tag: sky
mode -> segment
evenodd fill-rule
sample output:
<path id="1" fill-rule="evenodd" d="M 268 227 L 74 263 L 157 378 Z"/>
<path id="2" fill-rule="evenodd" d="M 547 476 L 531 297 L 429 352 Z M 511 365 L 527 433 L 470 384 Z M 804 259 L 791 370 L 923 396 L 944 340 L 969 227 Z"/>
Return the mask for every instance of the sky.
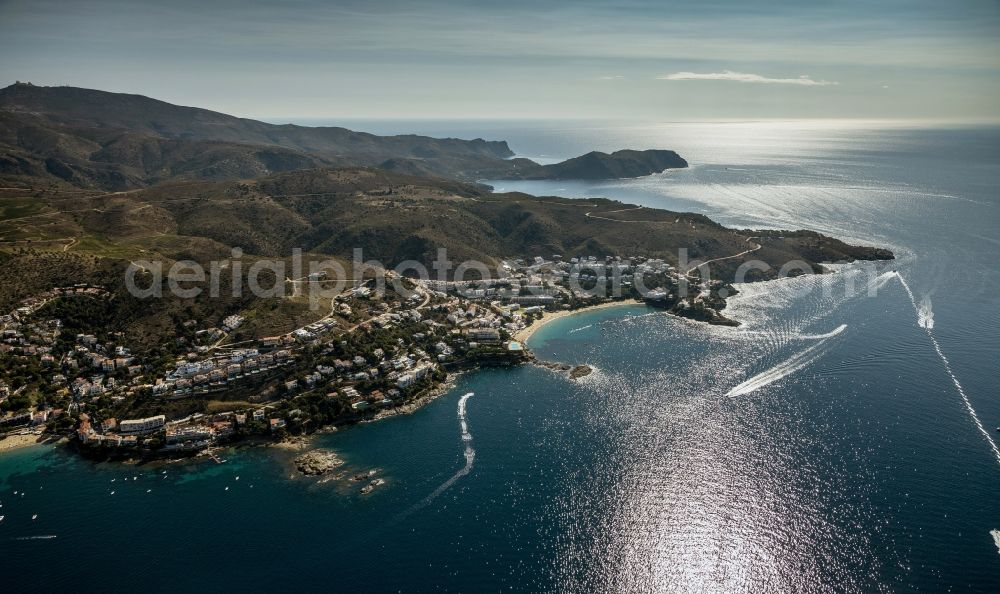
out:
<path id="1" fill-rule="evenodd" d="M 0 0 L 0 86 L 19 80 L 44 85 L 68 85 L 142 94 L 171 102 L 275 121 L 300 118 L 570 118 L 690 120 L 797 118 L 887 118 L 1000 121 L 1000 0 L 731 1 L 577 0 L 571 2 L 418 0 L 409 2 L 297 0 L 267 3 L 226 0 Z"/>

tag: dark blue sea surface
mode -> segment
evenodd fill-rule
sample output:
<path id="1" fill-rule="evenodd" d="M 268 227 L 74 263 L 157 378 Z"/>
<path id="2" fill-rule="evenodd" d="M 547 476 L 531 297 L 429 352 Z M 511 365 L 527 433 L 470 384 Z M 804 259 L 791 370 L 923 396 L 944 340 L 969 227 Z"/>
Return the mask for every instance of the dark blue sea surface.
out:
<path id="1" fill-rule="evenodd" d="M 643 205 L 699 212 L 733 227 L 807 228 L 895 250 L 898 260 L 871 267 L 839 266 L 834 274 L 744 286 L 727 313 L 743 322 L 739 328 L 718 328 L 681 320 L 638 305 L 604 309 L 558 319 L 537 330 L 529 345 L 541 359 L 593 365 L 595 372 L 577 381 L 538 367 L 478 371 L 460 376 L 453 390 L 413 414 L 340 430 L 316 440 L 340 453 L 352 473 L 378 468 L 387 483 L 365 496 L 358 483 L 294 477 L 288 452 L 271 448 L 230 450 L 223 465 L 207 462 L 134 467 L 86 462 L 57 447 L 32 447 L 0 455 L 0 564 L 5 568 L 4 590 L 162 591 L 293 588 L 304 591 L 751 591 L 1000 591 L 1000 551 L 990 531 L 1000 529 L 1000 456 L 995 447 L 1000 421 L 1000 130 L 850 122 L 755 122 L 720 124 L 633 124 L 562 122 L 424 122 L 339 122 L 375 132 L 412 132 L 508 140 L 519 155 L 554 160 L 596 149 L 676 148 L 693 167 L 635 180 L 600 183 L 490 181 L 499 190 L 522 190 L 541 195 L 603 196 Z M 462 441 L 462 420 L 471 439 Z"/>

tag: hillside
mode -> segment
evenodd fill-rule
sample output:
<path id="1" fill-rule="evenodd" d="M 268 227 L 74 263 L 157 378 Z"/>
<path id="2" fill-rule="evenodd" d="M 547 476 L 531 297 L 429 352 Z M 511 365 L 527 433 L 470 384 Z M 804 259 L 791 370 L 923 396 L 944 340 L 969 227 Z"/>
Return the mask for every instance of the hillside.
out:
<path id="1" fill-rule="evenodd" d="M 335 165 L 397 166 L 420 173 L 473 179 L 476 171 L 504 171 L 507 157 L 514 155 L 503 141 L 440 139 L 413 135 L 379 136 L 336 127 L 308 127 L 293 125 L 275 125 L 197 108 L 179 106 L 142 96 L 68 87 L 43 87 L 20 83 L 0 90 L 0 177 L 17 182 L 36 181 L 113 190 L 130 189 L 169 180 L 198 179 L 237 179 L 284 171 Z"/>
<path id="2" fill-rule="evenodd" d="M 604 179 L 641 176 L 688 164 L 673 151 L 620 151 L 610 154 L 594 152 L 557 164 L 543 166 L 524 158 L 509 159 L 514 155 L 505 141 L 442 139 L 413 135 L 379 136 L 338 127 L 311 127 L 292 125 L 275 125 L 198 108 L 175 105 L 143 96 L 69 87 L 45 87 L 20 82 L 0 90 L 0 181 L 9 186 L 32 187 L 44 185 L 118 191 L 145 187 L 168 181 L 247 179 L 282 172 L 324 167 L 365 166 L 416 176 L 430 176 L 473 181 L 480 179 Z"/>
<path id="3" fill-rule="evenodd" d="M 410 176 L 369 168 L 298 170 L 253 180 L 165 184 L 133 192 L 84 194 L 49 191 L 6 201 L 19 216 L 0 221 L 0 234 L 9 246 L 59 246 L 77 238 L 68 250 L 128 258 L 158 254 L 169 259 L 189 258 L 199 260 L 225 256 L 231 247 L 241 247 L 249 256 L 287 257 L 293 248 L 350 259 L 353 248 L 363 248 L 365 256 L 392 265 L 407 259 L 431 264 L 440 246 L 448 249 L 451 260 L 475 259 L 496 266 L 500 258 L 558 254 L 568 256 L 595 254 L 642 255 L 676 261 L 678 248 L 687 247 L 691 259 L 713 259 L 743 252 L 756 232 L 730 230 L 699 214 L 640 208 L 621 220 L 617 211 L 634 206 L 604 199 L 572 200 L 515 193 L 494 194 L 475 184 Z M 812 263 L 884 256 L 872 248 L 857 248 L 820 235 L 789 232 L 780 237 L 771 237 L 751 256 L 779 266 L 789 260 L 800 259 Z M 728 274 L 744 259 L 731 259 L 717 269 Z"/>
<path id="4" fill-rule="evenodd" d="M 302 301 L 237 299 L 183 301 L 175 298 L 150 311 L 123 294 L 123 271 L 131 260 L 192 260 L 202 263 L 229 258 L 233 248 L 241 247 L 247 260 L 289 258 L 295 248 L 315 256 L 350 261 L 354 249 L 390 267 L 411 260 L 429 267 L 443 247 L 454 264 L 472 259 L 497 268 L 503 259 L 561 256 L 608 255 L 653 257 L 678 265 L 678 250 L 685 247 L 690 260 L 713 260 L 712 277 L 729 281 L 738 266 L 751 257 L 772 266 L 752 278 L 770 278 L 789 260 L 801 260 L 816 269 L 821 261 L 892 258 L 888 251 L 854 246 L 810 232 L 730 230 L 699 214 L 650 209 L 599 198 L 578 200 L 513 193 L 495 194 L 470 179 L 495 178 L 601 179 L 640 176 L 688 164 L 671 150 L 596 152 L 545 167 L 526 159 L 512 159 L 507 143 L 408 136 L 376 136 L 343 129 L 272 125 L 200 109 L 172 105 L 145 97 L 63 87 L 49 88 L 20 84 L 0 90 L 0 258 L 5 272 L 0 304 L 4 309 L 30 295 L 67 282 L 90 282 L 111 288 L 129 312 L 122 330 L 151 344 L 168 336 L 185 317 L 217 317 L 222 313 L 266 308 L 266 325 L 301 319 L 306 313 Z"/>
<path id="5" fill-rule="evenodd" d="M 200 108 L 179 106 L 143 96 L 69 87 L 45 87 L 26 84 L 15 84 L 0 90 L 0 109 L 15 113 L 29 113 L 42 117 L 50 123 L 66 126 L 72 129 L 116 129 L 170 139 L 203 141 L 207 140 L 240 144 L 271 145 L 302 152 L 376 160 L 394 157 L 408 157 L 426 159 L 457 157 L 505 158 L 514 155 L 503 141 L 440 139 L 414 135 L 379 136 L 338 127 L 306 127 L 289 124 L 277 125 L 232 116 Z"/>
<path id="6" fill-rule="evenodd" d="M 604 199 L 573 200 L 516 193 L 494 194 L 476 184 L 405 175 L 367 167 L 292 171 L 246 181 L 202 181 L 161 184 L 151 188 L 112 193 L 47 188 L 29 191 L 0 188 L 0 264 L 4 272 L 0 292 L 0 311 L 9 311 L 20 300 L 57 286 L 84 282 L 106 287 L 117 296 L 106 321 L 134 342 L 155 350 L 170 342 L 187 319 L 219 320 L 233 312 L 253 316 L 255 330 L 262 335 L 284 332 L 315 319 L 305 298 L 257 299 L 248 292 L 234 298 L 225 273 L 219 298 L 211 298 L 207 292 L 192 300 L 165 295 L 155 307 L 126 293 L 123 273 L 131 260 L 163 261 L 165 271 L 173 261 L 193 260 L 210 269 L 209 261 L 230 259 L 235 246 L 244 250 L 244 275 L 254 261 L 265 258 L 288 262 L 294 248 L 303 249 L 307 260 L 339 259 L 349 272 L 354 248 L 361 248 L 365 260 L 377 260 L 390 267 L 411 259 L 430 268 L 442 247 L 453 264 L 475 259 L 494 269 L 506 258 L 598 256 L 614 255 L 656 257 L 677 265 L 679 248 L 687 248 L 689 259 L 727 258 L 711 264 L 712 278 L 729 281 L 739 265 L 751 257 L 769 263 L 771 269 L 747 277 L 747 281 L 775 277 L 778 268 L 790 260 L 803 260 L 818 270 L 819 261 L 892 258 L 887 250 L 853 246 L 815 233 L 787 231 L 768 233 L 724 228 L 703 215 L 642 208 Z M 274 281 L 265 278 L 260 285 L 270 288 Z"/>

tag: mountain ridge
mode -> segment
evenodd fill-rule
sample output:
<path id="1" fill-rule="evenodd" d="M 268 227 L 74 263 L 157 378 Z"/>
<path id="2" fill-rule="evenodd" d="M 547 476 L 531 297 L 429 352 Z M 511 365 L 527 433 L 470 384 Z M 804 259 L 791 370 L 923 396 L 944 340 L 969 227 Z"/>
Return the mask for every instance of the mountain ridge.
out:
<path id="1" fill-rule="evenodd" d="M 419 163 L 419 170 L 426 175 L 475 179 L 477 170 L 496 171 L 506 169 L 506 159 L 514 154 L 505 141 L 441 139 L 415 135 L 379 136 L 338 127 L 307 127 L 290 124 L 270 124 L 194 107 L 180 106 L 144 96 L 70 87 L 44 87 L 21 82 L 0 90 L 0 174 L 8 179 L 43 179 L 51 183 L 110 190 L 135 189 L 168 180 L 201 179 L 238 179 L 291 170 L 335 166 L 378 166 L 388 163 Z M 151 168 L 144 165 L 151 153 L 173 157 Z"/>
<path id="2" fill-rule="evenodd" d="M 272 124 L 196 107 L 177 105 L 139 94 L 119 93 L 75 87 L 50 87 L 21 83 L 0 89 L 0 108 L 10 111 L 32 113 L 66 125 L 78 126 L 85 124 L 108 128 L 120 128 L 135 132 L 146 132 L 166 138 L 197 140 L 210 140 L 251 144 L 272 144 L 301 151 L 331 153 L 341 150 L 350 150 L 354 152 L 374 151 L 378 142 L 396 143 L 398 149 L 409 149 L 415 157 L 432 157 L 435 149 L 460 149 L 464 152 L 506 158 L 514 155 L 505 141 L 465 140 L 454 138 L 438 139 L 414 134 L 382 136 L 335 126 L 310 127 L 293 124 Z"/>
<path id="3" fill-rule="evenodd" d="M 291 124 L 272 124 L 195 107 L 181 106 L 145 96 L 71 87 L 49 87 L 17 83 L 0 90 L 0 178 L 10 183 L 36 182 L 115 191 L 145 187 L 168 181 L 252 178 L 279 172 L 315 168 L 353 166 L 375 167 L 406 174 L 474 181 L 481 179 L 603 179 L 641 176 L 688 164 L 678 154 L 667 150 L 594 152 L 553 165 L 540 165 L 528 159 L 516 157 L 505 140 L 435 138 L 411 134 L 383 136 L 336 127 L 308 127 Z"/>

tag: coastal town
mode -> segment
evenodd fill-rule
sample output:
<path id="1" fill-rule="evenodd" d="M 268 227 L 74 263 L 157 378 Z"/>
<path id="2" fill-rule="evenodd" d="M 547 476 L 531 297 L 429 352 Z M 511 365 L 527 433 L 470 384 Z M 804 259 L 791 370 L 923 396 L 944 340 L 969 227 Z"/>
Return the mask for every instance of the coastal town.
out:
<path id="1" fill-rule="evenodd" d="M 361 280 L 331 299 L 328 314 L 283 334 L 231 342 L 232 335 L 246 320 L 238 311 L 214 322 L 187 319 L 183 324 L 187 339 L 178 338 L 173 358 L 145 358 L 114 333 L 72 333 L 58 316 L 60 302 L 115 299 L 110 289 L 86 285 L 56 288 L 23 301 L 14 311 L 0 317 L 0 411 L 0 430 L 13 437 L 66 436 L 84 454 L 115 457 L 149 457 L 209 453 L 214 445 L 251 438 L 280 439 L 330 426 L 404 413 L 445 388 L 449 373 L 482 365 L 512 365 L 534 360 L 523 341 L 543 316 L 619 301 L 635 303 L 641 301 L 704 321 L 727 321 L 718 312 L 722 282 L 705 283 L 659 259 L 587 256 L 567 258 L 556 255 L 502 261 L 499 279 L 460 281 L 414 280 L 385 272 L 393 287 L 380 287 L 377 278 Z M 678 297 L 689 281 L 693 288 L 691 298 Z"/>

